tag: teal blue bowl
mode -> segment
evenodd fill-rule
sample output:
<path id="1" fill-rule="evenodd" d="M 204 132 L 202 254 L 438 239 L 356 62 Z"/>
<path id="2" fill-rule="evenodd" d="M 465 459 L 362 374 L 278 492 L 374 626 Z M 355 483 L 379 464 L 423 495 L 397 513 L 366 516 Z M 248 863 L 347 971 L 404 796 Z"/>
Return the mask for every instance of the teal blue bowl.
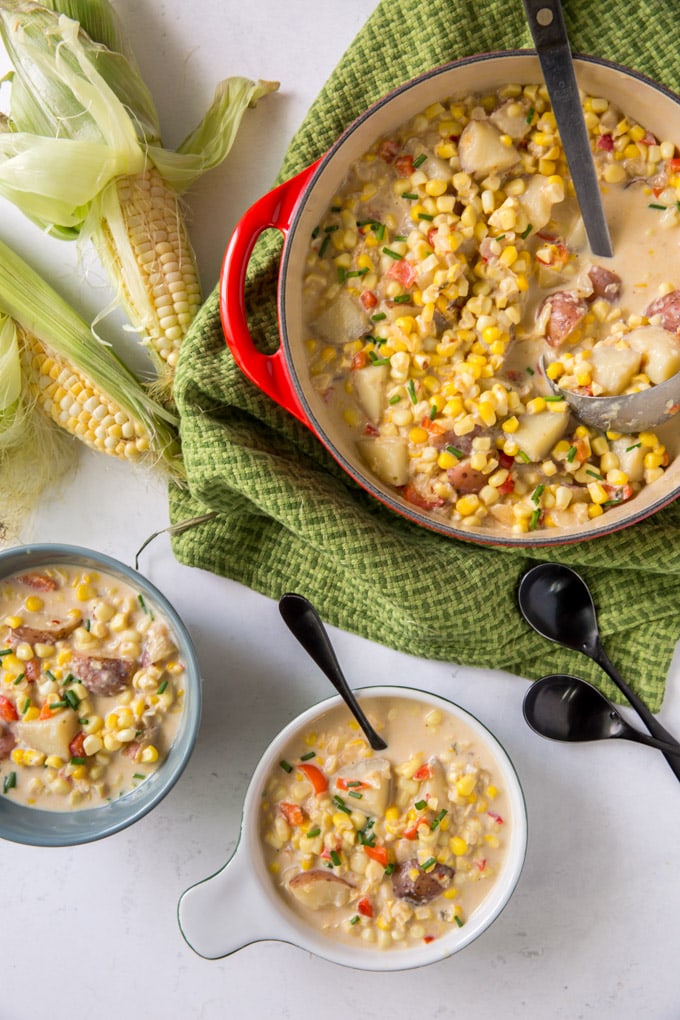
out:
<path id="1" fill-rule="evenodd" d="M 45 810 L 16 803 L 0 793 L 0 838 L 27 845 L 50 847 L 78 845 L 102 839 L 124 829 L 148 814 L 173 788 L 187 764 L 196 742 L 201 716 L 202 691 L 197 654 L 186 626 L 163 594 L 136 570 L 109 556 L 84 548 L 60 544 L 37 544 L 10 548 L 0 552 L 0 580 L 15 573 L 35 570 L 48 565 L 69 565 L 104 572 L 131 586 L 143 596 L 145 604 L 167 620 L 184 667 L 184 709 L 175 738 L 163 762 L 146 780 L 133 790 L 117 799 L 95 807 L 86 807 L 75 810 Z"/>

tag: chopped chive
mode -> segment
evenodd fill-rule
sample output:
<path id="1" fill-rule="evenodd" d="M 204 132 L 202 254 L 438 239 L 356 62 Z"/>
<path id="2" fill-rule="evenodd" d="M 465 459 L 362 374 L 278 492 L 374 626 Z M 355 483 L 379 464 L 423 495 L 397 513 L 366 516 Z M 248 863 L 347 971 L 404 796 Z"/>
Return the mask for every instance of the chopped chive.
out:
<path id="1" fill-rule="evenodd" d="M 328 235 L 332 233 L 337 231 L 340 227 L 336 224 L 337 225 L 330 225 L 324 228 L 324 232 Z"/>
<path id="2" fill-rule="evenodd" d="M 415 806 L 417 810 L 421 810 L 425 808 L 427 805 L 427 801 L 423 799 L 416 802 L 415 801 Z"/>
<path id="3" fill-rule="evenodd" d="M 31 699 L 27 697 L 23 702 L 20 709 L 22 715 L 25 714 L 28 709 L 31 705 Z"/>
<path id="4" fill-rule="evenodd" d="M 546 403 L 548 402 L 557 403 L 563 401 L 564 398 L 560 395 L 555 394 L 553 395 L 545 395 L 544 399 Z"/>
<path id="5" fill-rule="evenodd" d="M 3 784 L 3 793 L 7 793 L 11 789 L 16 787 L 17 783 L 17 776 L 16 771 L 11 771 L 4 777 Z"/>
<path id="6" fill-rule="evenodd" d="M 87 759 L 84 757 L 76 756 L 72 756 L 70 760 L 70 764 L 77 765 L 85 765 Z"/>
<path id="7" fill-rule="evenodd" d="M 516 456 L 520 458 L 524 463 L 530 463 L 530 459 L 529 457 L 524 451 L 520 450 Z"/>
<path id="8" fill-rule="evenodd" d="M 626 452 L 629 452 L 637 448 L 640 448 L 642 444 L 638 442 L 626 448 Z"/>
<path id="9" fill-rule="evenodd" d="M 316 239 L 319 235 L 320 231 L 320 226 L 317 225 L 312 232 L 311 235 L 312 240 Z"/>
<path id="10" fill-rule="evenodd" d="M 360 780 L 352 780 L 354 781 L 349 781 L 345 784 L 348 788 L 360 786 L 363 784 Z"/>
<path id="11" fill-rule="evenodd" d="M 451 445 L 447 445 L 446 451 L 459 459 L 463 459 L 464 455 L 461 450 Z"/>
<path id="12" fill-rule="evenodd" d="M 334 865 L 337 867 L 341 866 L 341 859 L 339 853 L 335 850 L 330 851 L 330 857 Z"/>
<path id="13" fill-rule="evenodd" d="M 357 791 L 353 790 L 349 790 L 347 795 L 356 799 L 361 799 L 363 798 L 363 794 Z"/>
<path id="14" fill-rule="evenodd" d="M 381 223 L 376 223 L 372 225 L 376 236 L 377 240 L 381 241 L 384 239 L 385 231 L 385 225 Z"/>
<path id="15" fill-rule="evenodd" d="M 545 488 L 545 484 L 538 484 L 534 490 L 531 495 L 531 499 L 534 503 L 538 503 L 542 494 L 543 494 Z"/>
<path id="16" fill-rule="evenodd" d="M 571 463 L 574 459 L 576 455 L 577 451 L 576 446 L 571 446 L 567 454 L 567 461 Z"/>
<path id="17" fill-rule="evenodd" d="M 422 871 L 426 871 L 430 868 L 434 866 L 437 862 L 435 857 L 429 857 L 420 867 Z"/>
<path id="18" fill-rule="evenodd" d="M 538 527 L 539 519 L 540 521 L 541 510 L 540 508 L 536 508 L 532 513 L 529 523 L 529 530 L 534 530 Z"/>
<path id="19" fill-rule="evenodd" d="M 430 221 L 430 222 L 434 220 L 434 216 L 423 212 L 418 214 L 417 219 L 425 221 Z"/>
<path id="20" fill-rule="evenodd" d="M 50 710 L 64 708 L 69 707 L 69 702 L 66 700 L 59 700 L 48 704 L 50 709 Z"/>
<path id="21" fill-rule="evenodd" d="M 300 760 L 303 761 L 307 761 L 316 756 L 316 751 L 315 753 L 313 750 L 301 755 Z"/>
<path id="22" fill-rule="evenodd" d="M 91 622 L 89 618 L 88 618 L 83 621 L 83 625 L 86 631 L 89 632 L 91 628 Z"/>
<path id="23" fill-rule="evenodd" d="M 396 252 L 388 247 L 383 247 L 382 252 L 386 255 L 395 260 L 399 261 L 403 259 L 403 255 Z"/>
<path id="24" fill-rule="evenodd" d="M 649 203 L 647 207 L 651 209 L 664 210 L 667 208 L 665 205 L 657 203 Z"/>
<path id="25" fill-rule="evenodd" d="M 401 196 L 402 198 L 410 200 L 417 200 L 419 196 L 417 194 L 410 192 L 404 192 Z"/>
<path id="26" fill-rule="evenodd" d="M 395 394 L 394 396 L 390 398 L 389 402 L 390 406 L 400 402 L 401 401 L 401 397 L 399 394 Z"/>
<path id="27" fill-rule="evenodd" d="M 623 502 L 623 498 L 622 497 L 604 501 L 601 505 L 604 510 L 610 507 L 618 505 Z"/>
<path id="28" fill-rule="evenodd" d="M 531 366 L 527 366 L 525 370 L 530 376 L 531 376 L 535 375 L 535 371 Z"/>
<path id="29" fill-rule="evenodd" d="M 347 275 L 345 268 L 341 267 L 337 267 L 337 279 L 338 283 L 344 283 Z"/>
<path id="30" fill-rule="evenodd" d="M 394 238 L 395 241 L 404 242 L 407 240 L 407 235 L 395 235 Z"/>
<path id="31" fill-rule="evenodd" d="M 386 866 L 384 870 L 384 874 L 387 876 L 391 875 L 394 871 L 395 870 L 395 866 L 394 862 L 389 862 Z"/>
<path id="32" fill-rule="evenodd" d="M 390 359 L 386 357 L 382 357 L 378 356 L 375 352 L 368 352 L 368 356 L 370 360 L 373 365 L 390 365 Z"/>
<path id="33" fill-rule="evenodd" d="M 417 398 L 415 388 L 415 384 L 413 379 L 409 379 L 407 386 L 407 391 L 410 399 L 413 404 L 417 404 Z"/>
<path id="34" fill-rule="evenodd" d="M 501 240 L 505 238 L 506 234 L 505 233 L 501 233 L 503 234 L 496 235 L 496 240 Z"/>
<path id="35" fill-rule="evenodd" d="M 319 248 L 319 257 L 323 257 L 330 243 L 330 236 L 326 235 L 323 240 Z"/>
<path id="36" fill-rule="evenodd" d="M 429 417 L 432 422 L 436 417 L 438 412 L 437 405 L 433 404 L 430 409 Z"/>
<path id="37" fill-rule="evenodd" d="M 24 678 L 26 673 L 22 672 L 18 674 L 14 681 L 14 685 L 18 685 Z"/>
<path id="38" fill-rule="evenodd" d="M 399 304 L 410 303 L 412 299 L 411 294 L 402 294 L 398 295 L 392 299 L 394 304 Z"/>
<path id="39" fill-rule="evenodd" d="M 79 725 L 83 726 L 87 725 L 89 722 L 89 718 L 85 717 L 82 717 L 78 719 Z"/>
<path id="40" fill-rule="evenodd" d="M 4 649 L 0 649 L 0 657 L 3 657 L 12 653 L 12 649 L 10 648 L 6 648 Z"/>
<path id="41" fill-rule="evenodd" d="M 454 919 L 458 927 L 462 927 L 463 926 L 463 922 L 459 915 L 454 915 Z"/>
<path id="42" fill-rule="evenodd" d="M 315 827 L 314 829 L 310 829 L 306 834 L 306 838 L 313 838 L 319 835 L 321 831 L 319 827 Z"/>
<path id="43" fill-rule="evenodd" d="M 532 121 L 535 114 L 535 109 L 532 105 L 529 109 L 529 110 L 527 114 L 526 121 L 527 124 L 531 124 Z"/>
<path id="44" fill-rule="evenodd" d="M 146 775 L 142 773 L 134 773 L 132 778 L 139 780 L 144 780 L 146 777 Z"/>
<path id="45" fill-rule="evenodd" d="M 441 822 L 447 814 L 447 809 L 443 808 L 438 814 L 432 822 L 430 827 L 432 831 L 436 830 L 439 826 Z"/>
<path id="46" fill-rule="evenodd" d="M 157 694 L 162 694 L 167 688 L 168 684 L 168 680 L 167 679 L 162 681 L 157 690 Z"/>
<path id="47" fill-rule="evenodd" d="M 154 616 L 153 611 L 147 606 L 143 596 L 140 592 L 137 597 L 140 606 L 145 613 L 153 620 Z"/>
<path id="48" fill-rule="evenodd" d="M 416 169 L 422 165 L 426 161 L 427 157 L 426 153 L 422 153 L 413 160 L 413 167 Z"/>
<path id="49" fill-rule="evenodd" d="M 351 918 L 349 923 L 353 926 L 360 922 L 360 916 L 357 914 Z"/>
<path id="50" fill-rule="evenodd" d="M 289 762 L 285 760 L 281 760 L 279 763 L 280 766 L 285 772 L 290 773 L 292 772 L 292 767 Z"/>
<path id="51" fill-rule="evenodd" d="M 362 277 L 368 273 L 368 268 L 364 268 L 360 269 L 352 270 L 346 272 L 346 279 L 358 277 Z"/>
<path id="52" fill-rule="evenodd" d="M 79 699 L 76 693 L 72 690 L 67 690 L 64 694 L 64 699 L 73 710 L 77 709 L 79 705 Z"/>
<path id="53" fill-rule="evenodd" d="M 525 240 L 531 232 L 533 228 L 532 224 L 530 222 L 522 233 L 521 231 L 520 237 Z"/>
<path id="54" fill-rule="evenodd" d="M 371 316 L 371 321 L 376 322 L 382 321 L 387 318 L 386 313 L 382 312 L 378 312 Z"/>
<path id="55" fill-rule="evenodd" d="M 330 211 L 333 212 L 337 213 L 342 211 L 342 207 L 337 205 L 335 205 L 330 207 Z"/>
<path id="56" fill-rule="evenodd" d="M 603 476 L 597 471 L 593 469 L 586 469 L 586 474 L 590 475 L 598 480 L 603 480 Z"/>
<path id="57" fill-rule="evenodd" d="M 340 796 L 336 795 L 333 798 L 333 802 L 337 808 L 347 814 L 351 814 L 351 810 L 346 804 L 344 800 Z"/>

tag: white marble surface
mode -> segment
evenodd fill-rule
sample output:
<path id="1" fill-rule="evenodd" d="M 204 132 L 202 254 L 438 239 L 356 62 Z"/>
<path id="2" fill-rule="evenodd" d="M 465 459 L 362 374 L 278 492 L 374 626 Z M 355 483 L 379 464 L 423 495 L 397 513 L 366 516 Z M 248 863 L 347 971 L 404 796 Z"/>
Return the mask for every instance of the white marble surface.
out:
<path id="1" fill-rule="evenodd" d="M 105 841 L 71 849 L 38 849 L 0 843 L 3 948 L 0 969 L 0 1019 L 9 1020 L 139 1017 L 202 1020 L 330 1017 L 453 1017 L 588 1020 L 675 1020 L 680 1014 L 677 919 L 680 915 L 680 789 L 668 766 L 656 752 L 630 744 L 566 746 L 545 742 L 530 732 L 521 719 L 524 679 L 411 658 L 334 630 L 336 648 L 352 684 L 407 682 L 446 695 L 476 714 L 497 733 L 516 763 L 527 797 L 530 828 L 529 853 L 517 893 L 495 926 L 461 955 L 426 969 L 389 975 L 346 971 L 282 943 L 253 944 L 228 959 L 207 963 L 186 946 L 176 924 L 176 904 L 183 889 L 220 868 L 237 843 L 242 798 L 258 756 L 279 727 L 311 702 L 329 694 L 327 683 L 284 629 L 275 603 L 224 579 L 177 565 L 164 535 L 143 552 L 140 565 L 185 617 L 198 647 L 204 679 L 205 709 L 198 744 L 184 776 L 166 800 L 137 825 Z M 224 244 L 241 211 L 270 187 L 290 138 L 334 65 L 375 5 L 374 0 L 254 0 L 249 4 L 209 0 L 193 6 L 174 0 L 118 0 L 117 6 L 133 30 L 139 62 L 160 108 L 168 143 L 177 143 L 198 119 L 218 78 L 234 73 L 281 80 L 281 93 L 248 114 L 229 162 L 199 183 L 189 199 L 191 230 L 207 291 L 216 281 Z M 25 537 L 89 545 L 130 562 L 146 536 L 168 524 L 165 491 L 158 483 L 104 458 L 84 455 L 77 477 L 40 510 Z M 89 288 L 79 292 L 75 249 L 44 239 L 4 202 L 0 202 L 0 233 L 89 313 L 105 304 L 105 290 L 92 273 Z M 661 718 L 680 733 L 680 655 L 676 657 Z"/>

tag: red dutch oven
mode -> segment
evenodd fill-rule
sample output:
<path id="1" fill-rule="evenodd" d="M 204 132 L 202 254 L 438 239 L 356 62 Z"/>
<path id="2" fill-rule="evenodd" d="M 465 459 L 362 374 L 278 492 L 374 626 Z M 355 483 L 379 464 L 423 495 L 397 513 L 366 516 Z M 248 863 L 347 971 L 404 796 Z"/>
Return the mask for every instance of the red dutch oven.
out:
<path id="1" fill-rule="evenodd" d="M 400 493 L 372 474 L 357 452 L 352 438 L 332 419 L 323 400 L 310 381 L 304 346 L 302 284 L 309 239 L 343 182 L 349 167 L 380 137 L 395 130 L 431 104 L 453 96 L 492 91 L 510 83 L 527 84 L 543 81 L 537 56 L 528 50 L 477 55 L 432 70 L 392 91 L 353 122 L 321 159 L 261 198 L 243 216 L 230 239 L 223 262 L 220 283 L 220 312 L 226 341 L 240 370 L 262 391 L 311 429 L 344 470 L 362 487 L 395 512 L 424 527 L 452 537 L 485 544 L 516 546 L 551 546 L 595 538 L 631 525 L 664 508 L 680 494 L 680 440 L 677 419 L 657 431 L 674 459 L 662 478 L 629 501 L 578 527 L 532 531 L 518 534 L 497 528 L 471 528 L 458 526 L 408 502 Z M 680 98 L 651 80 L 624 67 L 593 57 L 576 57 L 575 62 L 578 85 L 588 94 L 605 97 L 660 138 L 680 139 Z M 274 354 L 262 354 L 256 347 L 248 328 L 244 291 L 248 263 L 259 236 L 272 227 L 283 235 L 277 298 L 280 345 Z"/>

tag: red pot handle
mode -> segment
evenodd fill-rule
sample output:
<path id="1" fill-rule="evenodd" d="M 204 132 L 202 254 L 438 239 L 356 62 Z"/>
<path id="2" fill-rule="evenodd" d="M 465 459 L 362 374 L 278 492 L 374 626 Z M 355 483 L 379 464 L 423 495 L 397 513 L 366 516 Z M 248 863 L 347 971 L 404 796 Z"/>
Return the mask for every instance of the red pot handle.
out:
<path id="1" fill-rule="evenodd" d="M 264 230 L 275 227 L 287 238 L 295 208 L 300 195 L 317 166 L 318 161 L 266 194 L 250 207 L 237 224 L 227 247 L 223 261 L 220 280 L 220 314 L 226 341 L 236 362 L 245 375 L 261 390 L 310 428 L 310 424 L 294 389 L 281 345 L 273 355 L 266 355 L 257 350 L 248 327 L 245 303 L 245 286 L 247 267 L 257 240 Z"/>

